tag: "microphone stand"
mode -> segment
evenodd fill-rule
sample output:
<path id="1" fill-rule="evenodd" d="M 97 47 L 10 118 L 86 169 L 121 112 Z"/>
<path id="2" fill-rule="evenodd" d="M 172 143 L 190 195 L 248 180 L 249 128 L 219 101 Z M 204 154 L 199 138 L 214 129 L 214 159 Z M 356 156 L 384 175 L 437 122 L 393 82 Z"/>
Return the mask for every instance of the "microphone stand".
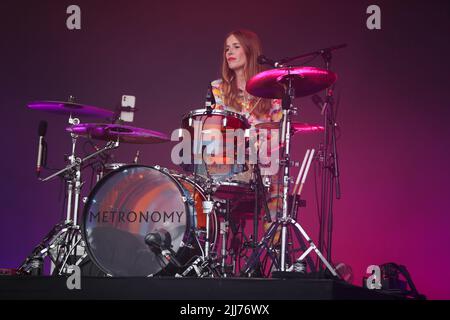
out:
<path id="1" fill-rule="evenodd" d="M 340 49 L 347 47 L 347 44 L 341 44 L 334 46 L 330 47 L 321 49 L 311 52 L 303 54 L 297 56 L 284 58 L 276 62 L 277 67 L 284 67 L 283 65 L 286 63 L 290 63 L 294 61 L 302 58 L 306 58 L 311 56 L 315 56 L 329 54 L 331 58 L 331 51 L 337 50 Z M 290 65 L 290 67 L 296 66 L 291 64 Z M 327 70 L 329 70 L 328 67 Z"/>
<path id="2" fill-rule="evenodd" d="M 341 195 L 339 175 L 339 169 L 337 148 L 336 141 L 336 125 L 333 107 L 334 103 L 333 96 L 333 88 L 326 88 L 326 97 L 322 112 L 324 115 L 324 136 L 322 148 L 322 182 L 321 205 L 321 218 L 319 240 L 319 250 L 323 251 L 325 244 L 326 248 L 327 259 L 331 264 L 332 260 L 332 243 L 333 221 L 333 208 L 334 194 L 336 199 L 340 199 Z M 342 45 L 340 46 L 322 50 L 321 54 L 326 66 L 328 72 L 330 69 L 332 57 L 331 51 L 346 46 Z M 332 150 L 329 150 L 330 134 L 331 138 Z M 327 184 L 329 184 L 329 192 L 327 195 Z M 325 225 L 327 236 L 325 239 Z M 322 269 L 323 265 L 321 263 L 319 269 Z M 328 213 L 326 210 L 328 200 Z"/>

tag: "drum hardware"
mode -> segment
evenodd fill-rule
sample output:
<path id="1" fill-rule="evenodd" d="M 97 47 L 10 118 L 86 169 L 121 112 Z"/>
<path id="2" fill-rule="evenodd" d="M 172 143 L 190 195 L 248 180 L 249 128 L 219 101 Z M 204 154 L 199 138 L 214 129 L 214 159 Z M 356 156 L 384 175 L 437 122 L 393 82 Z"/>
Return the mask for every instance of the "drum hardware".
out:
<path id="1" fill-rule="evenodd" d="M 253 95 L 264 98 L 282 98 L 282 106 L 283 114 L 281 128 L 281 161 L 283 183 L 282 202 L 282 208 L 281 217 L 279 213 L 277 219 L 269 228 L 258 245 L 258 250 L 254 251 L 249 261 L 244 270 L 244 274 L 249 273 L 253 270 L 255 265 L 259 260 L 263 247 L 269 251 L 269 243 L 281 225 L 281 247 L 279 264 L 277 259 L 273 261 L 278 271 L 283 272 L 291 269 L 287 267 L 286 259 L 287 253 L 287 238 L 288 226 L 296 227 L 294 230 L 299 241 L 303 241 L 302 236 L 306 239 L 310 246 L 301 256 L 297 261 L 302 261 L 313 249 L 319 257 L 333 275 L 338 276 L 334 269 L 323 256 L 298 222 L 293 219 L 288 207 L 288 199 L 290 183 L 290 148 L 292 132 L 291 131 L 291 119 L 294 97 L 301 97 L 311 94 L 328 87 L 336 81 L 336 75 L 330 71 L 316 68 L 306 67 L 284 67 L 284 68 L 268 70 L 257 75 L 248 81 L 246 87 L 247 92 Z"/>
<path id="2" fill-rule="evenodd" d="M 319 236 L 319 250 L 323 251 L 326 245 L 326 253 L 328 261 L 332 262 L 332 242 L 333 220 L 333 204 L 334 198 L 340 200 L 341 194 L 339 176 L 340 174 L 339 169 L 338 154 L 336 140 L 336 116 L 334 108 L 334 101 L 333 97 L 334 91 L 334 87 L 327 87 L 325 91 L 325 103 L 317 96 L 312 97 L 313 102 L 321 108 L 321 113 L 324 117 L 324 130 L 322 148 L 321 152 L 323 156 L 321 170 L 322 178 L 321 199 L 320 208 L 321 222 Z M 345 47 L 347 45 L 341 45 L 321 50 L 320 53 L 324 61 L 327 71 L 331 69 L 332 51 Z M 319 264 L 321 270 L 323 266 Z"/>
<path id="3" fill-rule="evenodd" d="M 54 226 L 53 228 L 41 242 L 24 261 L 19 269 L 21 273 L 25 273 L 38 274 L 42 272 L 42 265 L 44 257 L 49 256 L 55 269 L 52 273 L 62 274 L 67 271 L 67 264 L 71 257 L 70 263 L 78 263 L 82 260 L 75 261 L 78 254 L 79 246 L 82 246 L 81 237 L 77 223 L 77 216 L 80 190 L 82 185 L 80 174 L 80 168 L 83 161 L 90 158 L 82 159 L 76 158 L 75 151 L 77 136 L 71 134 L 72 142 L 71 154 L 67 159 L 70 163 L 67 167 L 59 171 L 55 174 L 42 180 L 38 174 L 38 179 L 43 182 L 61 174 L 67 185 L 67 197 L 66 220 Z M 84 116 L 98 118 L 107 118 L 112 116 L 112 112 L 104 109 L 74 103 L 74 97 L 70 96 L 68 102 L 54 101 L 38 101 L 27 104 L 28 109 L 43 111 L 65 115 L 69 115 L 68 123 L 72 125 L 80 123 L 79 119 L 72 116 Z M 41 155 L 38 155 L 38 173 L 40 173 L 39 166 Z M 84 253 L 82 252 L 82 258 L 84 258 Z"/>
<path id="4" fill-rule="evenodd" d="M 308 264 L 311 271 L 317 271 L 314 262 L 308 254 L 313 249 L 321 259 L 324 259 L 322 255 L 313 242 L 306 233 L 300 224 L 296 222 L 297 211 L 299 207 L 306 207 L 306 202 L 300 197 L 314 154 L 314 150 L 308 150 L 305 155 L 294 186 L 292 195 L 288 195 L 288 210 L 289 214 L 287 224 L 292 224 L 295 226 L 294 231 L 297 237 L 300 248 L 304 253 L 285 271 L 290 272 L 295 272 L 304 273 Z M 255 271 L 255 263 L 258 263 L 263 250 L 266 250 L 276 268 L 280 268 L 279 263 L 275 256 L 279 255 L 282 248 L 282 244 L 275 241 L 276 234 L 282 224 L 283 220 L 279 221 L 277 220 L 268 230 L 263 239 L 258 246 L 259 251 L 250 258 L 249 263 L 243 271 L 243 275 L 248 275 Z M 283 271 L 273 271 L 272 276 L 283 276 Z M 286 244 L 293 245 L 293 239 L 289 239 Z M 310 247 L 308 249 L 302 236 L 306 239 Z M 290 261 L 294 261 L 292 258 Z M 306 264 L 304 261 L 306 258 Z"/>
<path id="5" fill-rule="evenodd" d="M 333 51 L 347 47 L 347 43 L 334 46 L 330 47 L 321 49 L 311 52 L 292 57 L 287 57 L 276 61 L 267 57 L 263 55 L 258 56 L 257 60 L 258 64 L 267 65 L 274 68 L 297 67 L 304 66 L 305 63 L 299 64 L 292 64 L 292 62 L 303 58 L 307 58 L 312 56 L 314 59 L 320 55 L 329 54 Z M 287 62 L 290 65 L 286 65 Z"/>
<path id="6" fill-rule="evenodd" d="M 209 259 L 210 257 L 210 240 L 209 236 L 210 230 L 210 215 L 213 209 L 214 203 L 211 199 L 211 195 L 212 191 L 207 191 L 210 189 L 207 189 L 206 194 L 206 200 L 202 201 L 202 204 L 203 210 L 206 215 L 206 231 L 205 252 L 205 259 Z"/>
<path id="7" fill-rule="evenodd" d="M 217 256 L 211 253 L 210 238 L 211 212 L 218 206 L 212 199 L 214 180 L 209 177 L 209 176 L 203 180 L 203 186 L 206 197 L 202 202 L 203 211 L 206 216 L 206 226 L 204 250 L 202 250 L 202 255 L 197 258 L 182 274 L 176 276 L 184 277 L 190 274 L 193 269 L 197 277 L 222 277 L 223 273 L 221 270 L 221 265 Z M 226 242 L 222 244 L 222 254 L 225 245 L 226 247 Z M 220 232 L 226 239 L 221 228 Z M 194 178 L 196 175 L 196 171 L 194 171 Z M 218 227 L 222 228 L 222 224 Z"/>
<path id="8" fill-rule="evenodd" d="M 54 226 L 53 228 L 33 250 L 32 252 L 19 267 L 18 272 L 22 274 L 42 275 L 43 269 L 43 261 L 45 257 L 49 257 L 54 266 L 54 274 L 60 275 L 67 272 L 66 267 L 69 258 L 76 258 L 74 250 L 80 243 L 81 238 L 79 231 L 79 227 L 74 225 L 72 221 L 67 222 L 62 222 Z M 84 253 L 78 260 L 72 259 L 71 264 L 75 264 L 78 265 L 85 257 L 87 253 Z"/>
<path id="9" fill-rule="evenodd" d="M 221 248 L 221 263 L 223 277 L 230 273 L 230 267 L 233 274 L 236 270 L 236 261 L 232 258 L 233 265 L 227 265 L 226 262 L 230 257 L 230 253 L 227 249 L 228 238 L 230 225 L 232 229 L 236 228 L 230 218 L 231 215 L 239 214 L 243 207 L 243 202 L 253 202 L 253 208 L 247 207 L 248 212 L 253 212 L 253 234 L 247 239 L 243 229 L 241 232 L 244 237 L 242 248 L 250 248 L 254 251 L 257 246 L 258 232 L 258 223 L 260 211 L 262 207 L 266 214 L 265 221 L 270 220 L 270 212 L 268 208 L 266 190 L 258 165 L 252 166 L 252 176 L 249 183 L 239 181 L 235 181 L 229 178 L 224 181 L 213 181 L 211 185 L 214 197 L 222 200 L 216 201 L 216 206 L 223 219 L 220 226 L 220 233 L 222 237 Z M 209 180 L 207 178 L 203 180 L 203 185 L 207 184 Z M 233 208 L 230 204 L 234 202 Z M 238 233 L 235 230 L 234 234 Z"/>
<path id="10" fill-rule="evenodd" d="M 251 181 L 249 182 L 240 181 L 231 179 L 228 179 L 224 181 L 218 181 L 213 189 L 214 191 L 214 197 L 218 199 L 243 201 L 246 200 L 253 200 L 255 195 L 255 189 L 254 185 Z"/>
<path id="11" fill-rule="evenodd" d="M 226 277 L 229 271 L 229 268 L 227 268 L 226 260 L 228 257 L 228 253 L 227 246 L 229 229 L 230 219 L 230 200 L 225 200 L 224 221 L 220 223 L 220 234 L 222 235 L 221 252 L 221 260 L 222 274 Z"/>
<path id="12" fill-rule="evenodd" d="M 207 177 L 204 182 L 204 190 L 206 197 L 202 202 L 203 211 L 206 216 L 206 230 L 205 239 L 204 250 L 202 250 L 202 255 L 197 258 L 181 275 L 182 277 L 187 276 L 193 269 L 198 277 L 222 277 L 223 275 L 221 271 L 221 265 L 217 256 L 213 256 L 211 253 L 210 239 L 210 235 L 211 213 L 215 207 L 215 203 L 212 199 L 213 189 L 213 179 Z M 222 248 L 226 246 L 226 242 L 222 244 Z M 195 171 L 194 174 L 195 177 Z"/>
<path id="13" fill-rule="evenodd" d="M 219 260 L 221 261 L 221 268 L 222 276 L 225 277 L 236 275 L 237 270 L 237 266 L 239 263 L 238 259 L 241 251 L 247 247 L 251 247 L 252 239 L 247 239 L 244 230 L 244 225 L 237 226 L 235 221 L 237 212 L 235 212 L 235 208 L 243 206 L 241 202 L 238 202 L 232 205 L 233 199 L 225 199 L 217 202 L 218 211 L 223 219 L 220 223 L 221 247 Z M 239 245 L 239 248 L 236 248 L 235 244 L 239 233 L 244 237 L 243 243 Z M 250 206 L 249 209 L 253 209 Z"/>
<path id="14" fill-rule="evenodd" d="M 257 250 L 257 242 L 259 238 L 258 232 L 259 216 L 262 207 L 265 213 L 264 217 L 264 221 L 270 223 L 271 221 L 270 211 L 268 206 L 266 190 L 263 181 L 261 174 L 260 168 L 258 163 L 253 166 L 253 179 L 252 181 L 254 186 L 255 192 L 255 207 L 253 219 L 253 237 L 251 245 L 253 251 Z"/>
<path id="15" fill-rule="evenodd" d="M 103 148 L 82 159 L 76 157 L 74 152 L 77 137 L 72 136 L 72 154 L 69 158 L 71 162 L 67 167 L 45 178 L 40 180 L 45 182 L 50 180 L 57 176 L 62 176 L 66 180 L 67 188 L 67 198 L 66 217 L 65 221 L 55 227 L 47 236 L 35 250 L 33 255 L 38 255 L 43 258 L 50 253 L 53 257 L 51 259 L 55 267 L 55 272 L 62 274 L 66 272 L 67 263 L 71 258 L 72 262 L 80 263 L 86 256 L 78 222 L 78 210 L 81 188 L 83 184 L 81 180 L 81 165 L 85 162 L 101 153 L 118 147 L 118 142 L 110 142 Z M 80 257 L 79 252 L 81 248 L 81 256 L 77 261 L 76 257 Z M 56 252 L 56 258 L 52 252 Z"/>
<path id="16" fill-rule="evenodd" d="M 38 262 L 49 256 L 52 262 L 53 274 L 61 274 L 69 272 L 67 269 L 68 264 L 79 264 L 86 255 L 84 251 L 84 244 L 82 240 L 78 223 L 78 209 L 81 189 L 83 184 L 81 177 L 81 172 L 82 164 L 94 157 L 108 150 L 118 147 L 118 142 L 110 142 L 103 148 L 82 159 L 76 156 L 75 152 L 78 135 L 71 133 L 72 144 L 70 156 L 66 159 L 70 162 L 66 167 L 45 178 L 37 178 L 43 182 L 49 181 L 55 177 L 60 176 L 65 180 L 67 187 L 67 193 L 66 220 L 56 225 L 33 251 L 20 267 L 20 271 L 24 273 L 28 273 L 37 268 Z M 69 114 L 68 123 L 72 125 L 79 125 L 80 121 L 78 118 L 74 118 L 72 114 L 77 114 L 98 117 L 103 117 L 111 115 L 108 111 L 97 108 L 75 104 L 71 95 L 68 102 L 37 102 L 29 104 L 28 107 L 32 109 L 54 112 L 62 114 Z"/>

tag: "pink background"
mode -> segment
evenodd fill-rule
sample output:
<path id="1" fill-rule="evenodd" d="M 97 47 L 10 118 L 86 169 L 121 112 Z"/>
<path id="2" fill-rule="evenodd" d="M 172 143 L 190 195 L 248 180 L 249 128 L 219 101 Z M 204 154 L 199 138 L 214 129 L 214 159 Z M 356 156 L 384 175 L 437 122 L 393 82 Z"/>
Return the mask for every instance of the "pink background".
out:
<path id="1" fill-rule="evenodd" d="M 450 260 L 449 169 L 449 104 L 447 99 L 450 49 L 448 38 L 450 9 L 447 1 L 376 1 L 382 12 L 382 30 L 371 31 L 366 28 L 366 8 L 373 3 L 369 1 L 228 1 L 224 2 L 198 1 L 76 1 L 82 12 L 82 30 L 70 31 L 65 27 L 67 1 L 1 1 L 0 32 L 2 36 L 0 94 L 2 129 L 1 183 L 0 267 L 17 267 L 50 228 L 64 217 L 61 184 L 58 180 L 43 184 L 34 177 L 38 121 L 48 120 L 49 165 L 55 169 L 63 166 L 63 155 L 70 151 L 70 137 L 65 133 L 66 117 L 26 110 L 27 102 L 38 100 L 65 100 L 71 93 L 80 102 L 110 109 L 118 105 L 122 94 L 136 95 L 139 110 L 133 125 L 170 134 L 179 124 L 184 113 L 203 106 L 207 83 L 219 77 L 223 36 L 230 31 L 242 27 L 252 29 L 261 36 L 267 57 L 290 56 L 333 45 L 348 43 L 348 48 L 335 52 L 332 67 L 339 77 L 335 95 L 341 96 L 338 118 L 341 133 L 338 142 L 341 171 L 342 199 L 335 202 L 335 220 L 333 262 L 346 262 L 354 269 L 354 284 L 361 285 L 367 265 L 394 262 L 407 267 L 419 291 L 433 299 L 450 299 Z M 172 144 L 150 146 L 123 145 L 116 154 L 116 162 L 131 162 L 137 149 L 141 151 L 141 163 L 177 168 L 169 162 Z M 312 173 L 308 178 L 304 196 L 309 206 L 301 212 L 300 221 L 316 242 L 318 222 Z M 295 101 L 301 111 L 295 120 L 317 124 L 323 120 L 308 96 Z M 300 161 L 306 149 L 319 146 L 320 135 L 294 136 L 293 145 L 295 158 Z M 83 173 L 87 181 L 82 193 L 87 194 L 90 186 L 90 171 Z M 309 65 L 323 67 L 322 61 L 317 59 Z"/>

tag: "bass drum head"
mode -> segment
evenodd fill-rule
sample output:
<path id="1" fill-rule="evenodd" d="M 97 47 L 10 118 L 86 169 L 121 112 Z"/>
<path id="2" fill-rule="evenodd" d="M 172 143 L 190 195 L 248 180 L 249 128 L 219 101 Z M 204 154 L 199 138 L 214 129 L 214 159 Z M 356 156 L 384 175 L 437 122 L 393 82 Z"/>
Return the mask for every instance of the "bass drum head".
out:
<path id="1" fill-rule="evenodd" d="M 115 276 L 144 276 L 164 274 L 168 263 L 158 254 L 152 251 L 145 242 L 145 237 L 150 233 L 159 231 L 170 235 L 172 249 L 176 254 L 177 259 L 182 262 L 188 248 L 183 245 L 190 242 L 193 224 L 187 203 L 188 197 L 185 190 L 177 180 L 164 170 L 154 167 L 133 165 L 122 167 L 112 172 L 100 180 L 89 196 L 84 209 L 82 231 L 85 240 L 88 253 L 95 264 L 108 275 Z"/>

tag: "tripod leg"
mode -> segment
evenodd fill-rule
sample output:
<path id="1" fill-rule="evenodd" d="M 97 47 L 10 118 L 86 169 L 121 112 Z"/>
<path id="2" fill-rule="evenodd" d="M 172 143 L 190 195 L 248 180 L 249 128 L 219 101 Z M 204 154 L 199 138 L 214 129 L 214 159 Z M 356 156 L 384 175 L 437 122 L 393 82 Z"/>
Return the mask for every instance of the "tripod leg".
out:
<path id="1" fill-rule="evenodd" d="M 305 252 L 308 250 L 309 250 L 308 253 L 311 251 L 308 248 L 307 250 L 307 246 L 304 240 L 303 239 L 301 232 L 297 229 L 299 228 L 295 228 L 294 230 L 297 236 L 297 239 L 299 243 L 300 247 L 303 252 Z M 314 261 L 310 256 L 306 254 L 306 256 L 305 254 L 307 264 L 312 272 L 316 272 L 317 270 Z M 303 257 L 304 258 L 299 258 L 298 261 L 301 261 L 305 258 Z"/>
<path id="2" fill-rule="evenodd" d="M 316 246 L 312 240 L 307 234 L 300 224 L 295 221 L 295 220 L 291 219 L 290 222 L 291 223 L 298 229 L 310 245 L 310 246 L 306 252 L 298 259 L 298 261 L 302 261 L 312 250 L 314 250 L 320 259 L 325 265 L 332 274 L 333 276 L 338 277 L 338 275 L 336 271 L 325 258 L 320 251 L 321 250 L 318 250 Z"/>
<path id="3" fill-rule="evenodd" d="M 69 258 L 73 257 L 73 262 L 75 265 L 81 261 L 80 259 L 76 260 L 77 253 L 77 249 L 82 240 L 81 236 L 78 232 L 78 229 L 74 228 L 70 231 L 71 235 L 70 240 L 66 246 L 65 258 L 63 260 L 58 273 L 61 275 L 64 269 L 68 262 Z"/>
<path id="4" fill-rule="evenodd" d="M 248 261 L 244 267 L 244 270 L 240 273 L 243 274 L 249 274 L 255 267 L 259 262 L 260 264 L 260 257 L 262 253 L 263 249 L 270 250 L 270 246 L 269 245 L 270 241 L 274 236 L 278 228 L 279 224 L 278 222 L 274 222 L 267 231 L 262 240 L 260 241 L 250 257 Z"/>

